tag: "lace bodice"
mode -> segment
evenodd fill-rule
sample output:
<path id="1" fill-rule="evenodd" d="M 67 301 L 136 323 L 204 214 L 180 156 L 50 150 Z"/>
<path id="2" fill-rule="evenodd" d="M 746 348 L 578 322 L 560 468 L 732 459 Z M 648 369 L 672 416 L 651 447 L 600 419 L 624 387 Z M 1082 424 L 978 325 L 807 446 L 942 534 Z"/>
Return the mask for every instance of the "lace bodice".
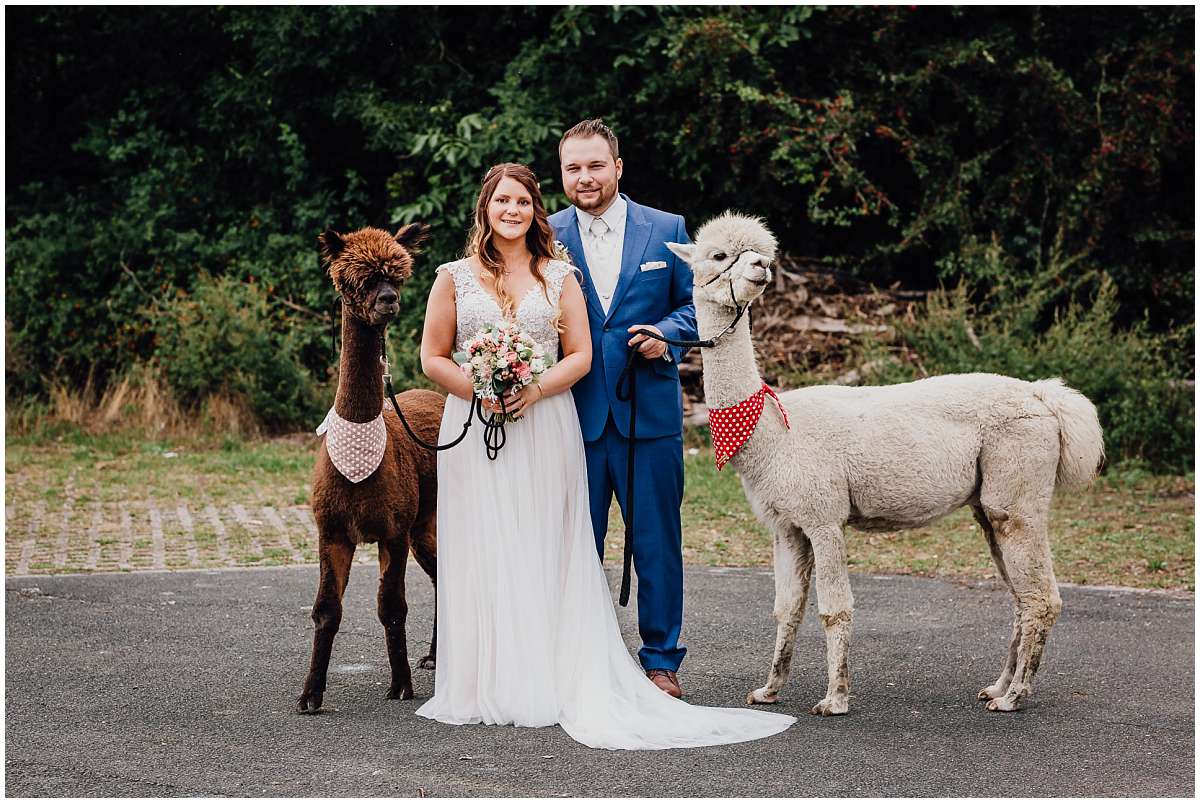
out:
<path id="1" fill-rule="evenodd" d="M 539 342 L 548 355 L 556 355 L 559 347 L 558 333 L 553 324 L 553 320 L 558 311 L 559 299 L 564 281 L 572 269 L 567 263 L 551 259 L 542 271 L 547 285 L 545 294 L 540 283 L 535 283 L 524 298 L 517 300 L 516 322 L 523 331 Z M 449 273 L 454 281 L 457 319 L 455 350 L 465 350 L 465 343 L 487 325 L 501 320 L 501 311 L 494 297 L 481 287 L 467 259 L 439 265 L 436 271 Z"/>

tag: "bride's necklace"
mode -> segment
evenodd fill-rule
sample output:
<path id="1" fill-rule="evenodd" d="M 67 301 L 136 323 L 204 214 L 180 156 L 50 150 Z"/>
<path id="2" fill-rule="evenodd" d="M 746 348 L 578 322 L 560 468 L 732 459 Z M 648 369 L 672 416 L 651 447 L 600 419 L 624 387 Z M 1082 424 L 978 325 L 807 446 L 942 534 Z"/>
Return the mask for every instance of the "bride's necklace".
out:
<path id="1" fill-rule="evenodd" d="M 502 275 L 507 276 L 505 277 L 512 275 L 514 272 L 514 270 L 507 267 L 507 265 L 502 264 L 501 271 Z"/>

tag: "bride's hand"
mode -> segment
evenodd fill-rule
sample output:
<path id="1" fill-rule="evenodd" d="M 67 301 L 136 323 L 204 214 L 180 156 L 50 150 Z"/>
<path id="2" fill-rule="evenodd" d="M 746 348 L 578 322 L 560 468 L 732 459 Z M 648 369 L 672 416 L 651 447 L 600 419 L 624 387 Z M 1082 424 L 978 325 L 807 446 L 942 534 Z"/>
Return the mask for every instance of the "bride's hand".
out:
<path id="1" fill-rule="evenodd" d="M 481 399 L 480 403 L 484 411 L 488 413 L 499 414 L 501 413 L 501 405 L 499 400 Z M 508 406 L 510 403 L 508 396 L 505 400 L 506 409 L 511 410 Z"/>
<path id="2" fill-rule="evenodd" d="M 514 392 L 505 397 L 505 409 L 516 418 L 520 418 L 534 404 L 543 398 L 544 392 L 539 384 L 535 383 L 523 388 L 519 391 Z"/>

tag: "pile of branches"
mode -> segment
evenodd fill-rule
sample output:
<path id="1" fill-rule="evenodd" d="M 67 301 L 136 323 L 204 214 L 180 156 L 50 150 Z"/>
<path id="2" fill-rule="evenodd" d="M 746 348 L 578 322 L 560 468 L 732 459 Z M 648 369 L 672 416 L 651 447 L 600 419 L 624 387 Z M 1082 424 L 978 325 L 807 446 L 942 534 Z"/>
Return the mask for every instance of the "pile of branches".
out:
<path id="1" fill-rule="evenodd" d="M 898 283 L 886 289 L 874 288 L 847 274 L 828 271 L 785 255 L 777 258 L 774 283 L 752 307 L 752 329 L 761 374 L 774 389 L 785 390 L 809 384 L 855 384 L 867 382 L 875 361 L 863 361 L 864 343 L 869 338 L 886 343 L 886 360 L 917 362 L 919 357 L 895 338 L 894 324 L 898 321 L 913 322 L 914 307 L 924 299 L 925 291 L 900 290 Z M 684 415 L 689 423 L 707 423 L 702 382 L 702 358 L 699 350 L 692 349 L 679 369 L 684 396 Z"/>

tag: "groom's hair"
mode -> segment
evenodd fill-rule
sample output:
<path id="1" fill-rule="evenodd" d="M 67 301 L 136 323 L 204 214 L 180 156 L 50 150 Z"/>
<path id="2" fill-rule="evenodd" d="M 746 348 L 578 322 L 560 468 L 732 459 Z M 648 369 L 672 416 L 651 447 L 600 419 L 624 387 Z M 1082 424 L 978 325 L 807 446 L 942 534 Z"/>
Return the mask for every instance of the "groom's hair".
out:
<path id="1" fill-rule="evenodd" d="M 575 137 L 586 138 L 593 136 L 601 136 L 606 140 L 613 158 L 614 162 L 619 158 L 618 140 L 612 129 L 605 124 L 601 118 L 595 118 L 581 121 L 565 132 L 560 140 L 559 149 L 560 159 L 563 145 L 567 139 Z"/>

